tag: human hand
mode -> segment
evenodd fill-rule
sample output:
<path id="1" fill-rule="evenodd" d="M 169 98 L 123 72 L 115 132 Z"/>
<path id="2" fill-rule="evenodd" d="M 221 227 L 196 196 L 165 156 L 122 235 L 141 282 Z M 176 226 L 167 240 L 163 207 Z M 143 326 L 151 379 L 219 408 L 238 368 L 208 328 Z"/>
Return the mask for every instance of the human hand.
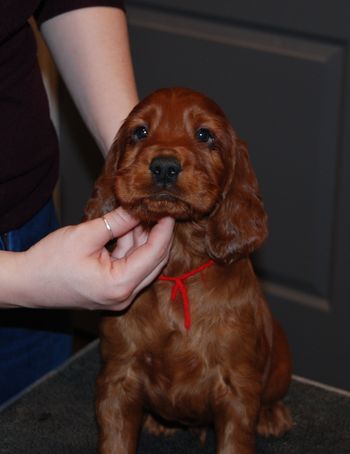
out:
<path id="1" fill-rule="evenodd" d="M 21 278 L 20 293 L 21 306 L 32 307 L 51 307 L 91 309 L 122 310 L 130 304 L 138 292 L 154 280 L 167 262 L 172 239 L 174 221 L 170 218 L 163 218 L 147 233 L 139 226 L 137 221 L 120 207 L 105 216 L 114 236 L 119 238 L 115 249 L 110 254 L 104 246 L 111 238 L 102 217 L 78 225 L 62 228 L 47 236 L 27 251 L 21 254 L 20 267 Z"/>

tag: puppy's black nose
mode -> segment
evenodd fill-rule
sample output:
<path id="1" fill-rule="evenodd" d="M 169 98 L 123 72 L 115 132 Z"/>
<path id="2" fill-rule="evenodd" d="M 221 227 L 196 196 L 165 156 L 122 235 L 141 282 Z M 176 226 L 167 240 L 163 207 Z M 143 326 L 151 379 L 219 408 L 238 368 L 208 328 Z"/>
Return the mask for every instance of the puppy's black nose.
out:
<path id="1" fill-rule="evenodd" d="M 174 157 L 170 156 L 160 156 L 153 159 L 150 164 L 149 168 L 151 173 L 152 173 L 153 179 L 157 186 L 165 187 L 169 187 L 173 185 L 176 181 L 178 176 L 182 169 L 180 164 L 178 160 Z"/>

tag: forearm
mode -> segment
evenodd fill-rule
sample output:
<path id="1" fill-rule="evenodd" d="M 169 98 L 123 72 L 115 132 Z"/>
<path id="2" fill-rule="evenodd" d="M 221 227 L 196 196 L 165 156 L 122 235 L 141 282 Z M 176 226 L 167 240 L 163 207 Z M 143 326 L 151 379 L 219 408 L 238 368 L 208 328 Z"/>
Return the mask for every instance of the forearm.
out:
<path id="1" fill-rule="evenodd" d="M 22 252 L 16 252 L 0 251 L 0 309 L 13 308 L 42 308 L 65 307 L 61 300 L 57 300 L 55 293 L 60 285 L 64 288 L 60 279 L 56 279 L 55 268 L 51 274 L 50 258 L 43 249 L 39 255 L 39 259 L 32 259 L 28 251 Z M 59 251 L 57 246 L 57 255 Z M 64 291 L 61 292 L 64 296 Z"/>
<path id="2" fill-rule="evenodd" d="M 121 124 L 138 100 L 129 48 L 128 34 L 125 14 L 121 9 L 105 7 L 90 7 L 69 12 L 58 16 L 43 23 L 41 30 L 61 74 L 64 79 L 83 118 L 93 135 L 103 154 L 106 155 Z"/>
<path id="3" fill-rule="evenodd" d="M 24 258 L 24 254 L 15 252 L 0 251 L 0 309 L 7 308 L 13 308 L 25 305 L 24 300 L 26 299 L 23 290 L 23 273 L 25 273 Z"/>

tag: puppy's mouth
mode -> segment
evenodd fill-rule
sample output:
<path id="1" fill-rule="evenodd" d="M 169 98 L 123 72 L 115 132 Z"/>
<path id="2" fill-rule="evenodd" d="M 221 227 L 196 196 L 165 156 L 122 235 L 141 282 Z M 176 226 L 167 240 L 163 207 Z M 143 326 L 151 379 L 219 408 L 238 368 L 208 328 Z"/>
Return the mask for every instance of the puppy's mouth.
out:
<path id="1" fill-rule="evenodd" d="M 187 216 L 190 211 L 192 211 L 191 204 L 178 195 L 170 192 L 165 191 L 163 192 L 155 192 L 143 197 L 141 201 L 140 201 L 143 206 L 154 213 L 160 212 L 159 213 L 172 216 L 176 215 L 178 217 L 185 215 Z"/>
<path id="2" fill-rule="evenodd" d="M 165 192 L 163 193 L 156 193 L 151 195 L 144 199 L 148 199 L 161 202 L 177 202 L 181 200 L 176 196 L 172 194 Z"/>
<path id="3" fill-rule="evenodd" d="M 127 207 L 134 215 L 136 217 L 142 221 L 156 221 L 165 216 L 170 216 L 178 220 L 187 220 L 193 217 L 193 208 L 190 203 L 180 197 L 179 196 L 166 191 L 158 192 L 144 195 L 131 203 Z"/>

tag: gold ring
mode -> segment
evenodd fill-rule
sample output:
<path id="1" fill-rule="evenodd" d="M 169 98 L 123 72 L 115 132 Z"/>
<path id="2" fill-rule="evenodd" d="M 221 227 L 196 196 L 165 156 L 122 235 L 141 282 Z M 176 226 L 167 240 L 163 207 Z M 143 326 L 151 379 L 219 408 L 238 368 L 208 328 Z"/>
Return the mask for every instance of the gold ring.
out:
<path id="1" fill-rule="evenodd" d="M 110 235 L 112 241 L 114 239 L 114 235 L 111 227 L 105 216 L 102 216 L 102 220 L 104 221 L 106 228 L 108 231 Z"/>

